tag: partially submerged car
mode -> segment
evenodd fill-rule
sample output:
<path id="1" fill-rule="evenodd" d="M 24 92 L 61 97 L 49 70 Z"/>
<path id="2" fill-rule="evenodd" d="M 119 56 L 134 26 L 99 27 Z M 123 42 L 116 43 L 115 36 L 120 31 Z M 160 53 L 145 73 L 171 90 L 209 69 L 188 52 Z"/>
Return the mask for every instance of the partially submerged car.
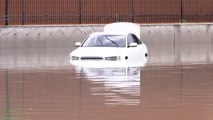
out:
<path id="1" fill-rule="evenodd" d="M 74 45 L 78 47 L 78 48 L 71 52 L 69 56 L 71 64 L 75 65 L 92 66 L 96 65 L 98 64 L 102 66 L 107 67 L 113 66 L 113 67 L 131 63 L 135 63 L 133 64 L 137 66 L 143 66 L 145 62 L 146 64 L 148 53 L 148 51 L 146 45 L 140 41 L 140 26 L 136 24 L 132 23 L 120 22 L 118 23 L 112 23 L 105 26 L 103 32 L 97 32 L 93 33 L 86 37 L 86 38 L 83 42 L 83 43 L 78 42 Z"/>

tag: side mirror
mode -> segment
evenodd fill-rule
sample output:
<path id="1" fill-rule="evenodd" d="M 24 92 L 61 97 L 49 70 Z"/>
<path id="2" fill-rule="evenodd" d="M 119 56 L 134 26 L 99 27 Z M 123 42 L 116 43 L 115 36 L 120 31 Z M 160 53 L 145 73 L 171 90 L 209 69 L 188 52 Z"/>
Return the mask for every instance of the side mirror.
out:
<path id="1" fill-rule="evenodd" d="M 76 47 L 80 47 L 81 46 L 81 42 L 76 42 L 75 45 Z"/>
<path id="2" fill-rule="evenodd" d="M 137 47 L 137 43 L 130 43 L 128 47 Z"/>

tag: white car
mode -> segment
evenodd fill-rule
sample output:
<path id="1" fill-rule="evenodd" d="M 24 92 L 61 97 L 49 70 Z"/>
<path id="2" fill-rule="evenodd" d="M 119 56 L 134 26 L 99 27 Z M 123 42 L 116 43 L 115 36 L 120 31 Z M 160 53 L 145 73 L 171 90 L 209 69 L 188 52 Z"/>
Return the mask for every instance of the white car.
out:
<path id="1" fill-rule="evenodd" d="M 93 67 L 97 65 L 103 67 L 108 67 L 112 66 L 115 67 L 124 66 L 125 63 L 128 66 L 142 66 L 146 63 L 148 54 L 148 51 L 146 45 L 140 41 L 140 26 L 136 24 L 132 23 L 126 23 L 120 22 L 118 23 L 112 23 L 105 26 L 103 32 L 97 32 L 93 33 L 86 37 L 86 38 L 83 42 L 83 43 L 78 42 L 74 45 L 78 46 L 78 48 L 71 52 L 69 56 L 71 64 L 76 65 L 91 66 Z M 135 65 L 129 65 L 133 63 Z"/>

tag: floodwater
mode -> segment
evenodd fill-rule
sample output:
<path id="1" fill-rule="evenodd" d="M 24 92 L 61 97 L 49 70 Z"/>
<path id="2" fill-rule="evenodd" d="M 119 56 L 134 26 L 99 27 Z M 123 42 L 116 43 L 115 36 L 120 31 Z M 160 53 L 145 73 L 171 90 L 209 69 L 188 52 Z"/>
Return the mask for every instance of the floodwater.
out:
<path id="1" fill-rule="evenodd" d="M 0 52 L 0 59 L 1 63 L 0 74 L 0 120 L 213 120 L 213 65 L 209 62 L 165 62 L 159 61 L 151 53 L 145 66 L 141 67 L 101 68 L 87 68 L 77 67 L 70 64 L 67 56 L 71 50 L 61 48 L 61 49 L 20 50 L 13 51 L 7 50 Z"/>

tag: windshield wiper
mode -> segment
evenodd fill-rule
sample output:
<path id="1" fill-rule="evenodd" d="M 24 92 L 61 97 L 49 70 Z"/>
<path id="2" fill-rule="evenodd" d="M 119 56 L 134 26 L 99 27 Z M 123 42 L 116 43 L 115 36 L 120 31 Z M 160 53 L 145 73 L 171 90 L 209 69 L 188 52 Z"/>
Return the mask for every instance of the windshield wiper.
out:
<path id="1" fill-rule="evenodd" d="M 120 46 L 115 42 L 107 37 L 105 37 L 105 38 L 114 44 L 118 47 Z"/>

